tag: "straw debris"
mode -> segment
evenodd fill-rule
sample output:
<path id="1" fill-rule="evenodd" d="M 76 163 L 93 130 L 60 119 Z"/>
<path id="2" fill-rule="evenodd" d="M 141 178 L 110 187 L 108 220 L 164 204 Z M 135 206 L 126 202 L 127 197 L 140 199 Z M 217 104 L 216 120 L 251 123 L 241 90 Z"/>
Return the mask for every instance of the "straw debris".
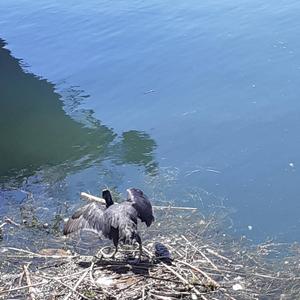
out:
<path id="1" fill-rule="evenodd" d="M 12 247 L 0 247 L 0 299 L 6 299 L 82 299 L 159 299 L 163 300 L 182 299 L 247 299 L 298 299 L 300 295 L 299 258 L 300 248 L 297 244 L 289 245 L 277 243 L 270 241 L 260 245 L 252 246 L 245 240 L 236 240 L 222 232 L 223 224 L 217 217 L 205 219 L 194 211 L 158 210 L 156 217 L 157 222 L 149 229 L 142 230 L 144 256 L 141 262 L 136 261 L 137 248 L 123 246 L 114 260 L 94 256 L 99 249 L 93 249 L 94 254 L 85 255 L 71 251 L 71 245 L 61 243 L 61 248 L 32 250 Z M 155 242 L 163 243 L 171 253 L 171 259 L 167 261 L 155 254 Z"/>

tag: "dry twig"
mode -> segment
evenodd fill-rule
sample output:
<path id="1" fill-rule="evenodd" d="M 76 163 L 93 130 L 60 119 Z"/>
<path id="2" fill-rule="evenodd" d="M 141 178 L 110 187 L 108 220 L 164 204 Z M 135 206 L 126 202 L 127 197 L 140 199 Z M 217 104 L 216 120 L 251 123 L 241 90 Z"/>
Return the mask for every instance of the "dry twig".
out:
<path id="1" fill-rule="evenodd" d="M 31 300 L 35 300 L 35 289 L 33 288 L 28 267 L 27 265 L 23 265 L 24 275 L 25 273 L 26 280 L 28 287 L 30 298 Z"/>

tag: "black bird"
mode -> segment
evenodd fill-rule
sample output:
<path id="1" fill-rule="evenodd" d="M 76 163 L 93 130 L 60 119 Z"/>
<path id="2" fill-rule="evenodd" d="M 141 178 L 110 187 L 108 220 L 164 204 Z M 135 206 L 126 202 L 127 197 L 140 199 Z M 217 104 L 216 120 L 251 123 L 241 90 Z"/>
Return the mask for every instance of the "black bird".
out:
<path id="1" fill-rule="evenodd" d="M 155 254 L 158 259 L 165 263 L 169 265 L 171 265 L 173 260 L 170 253 L 168 247 L 163 244 L 159 242 L 156 242 L 154 246 L 155 250 Z"/>
<path id="2" fill-rule="evenodd" d="M 121 203 L 113 203 L 113 201 L 109 190 L 103 190 L 102 195 L 106 202 L 106 208 L 93 202 L 77 210 L 65 225 L 64 230 L 65 235 L 78 230 L 87 229 L 95 231 L 101 236 L 113 240 L 115 250 L 111 257 L 114 257 L 118 250 L 118 244 L 120 241 L 126 244 L 134 244 L 136 241 L 139 245 L 139 259 L 141 258 L 142 252 L 142 242 L 137 227 L 137 220 L 138 218 L 149 227 L 154 220 L 153 212 L 151 203 L 145 194 L 140 189 L 131 188 L 127 189 L 128 195 L 127 199 Z"/>

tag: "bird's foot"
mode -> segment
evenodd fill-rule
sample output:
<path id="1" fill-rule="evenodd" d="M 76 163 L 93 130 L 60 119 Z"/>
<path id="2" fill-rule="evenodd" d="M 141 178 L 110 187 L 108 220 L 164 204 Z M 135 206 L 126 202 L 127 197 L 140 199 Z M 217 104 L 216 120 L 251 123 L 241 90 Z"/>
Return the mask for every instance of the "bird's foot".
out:
<path id="1" fill-rule="evenodd" d="M 105 247 L 101 248 L 96 254 L 95 257 L 99 258 L 100 259 L 104 258 L 107 259 L 114 259 L 115 257 L 116 252 L 115 250 L 112 254 L 108 254 L 103 251 L 107 248 L 109 247 Z"/>
<path id="2" fill-rule="evenodd" d="M 99 250 L 94 256 L 94 260 L 102 260 L 103 256 L 103 255 Z"/>
<path id="3" fill-rule="evenodd" d="M 131 258 L 127 260 L 130 264 L 135 264 L 133 265 L 138 264 L 139 264 L 143 261 L 142 260 L 139 256 L 138 258 Z"/>
<path id="4" fill-rule="evenodd" d="M 134 264 L 138 264 L 142 262 L 143 261 L 142 256 L 142 255 L 140 252 L 137 258 L 135 257 L 134 256 L 129 258 L 128 261 L 130 261 L 130 263 Z"/>

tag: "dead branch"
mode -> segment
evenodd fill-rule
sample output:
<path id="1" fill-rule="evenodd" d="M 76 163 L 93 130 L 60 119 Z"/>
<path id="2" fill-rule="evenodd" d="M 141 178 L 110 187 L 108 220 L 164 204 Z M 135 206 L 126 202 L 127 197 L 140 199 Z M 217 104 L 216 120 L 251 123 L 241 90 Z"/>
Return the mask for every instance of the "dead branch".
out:
<path id="1" fill-rule="evenodd" d="M 80 197 L 81 195 L 81 198 L 89 201 L 93 201 L 98 203 L 101 204 L 105 205 L 106 204 L 105 199 L 98 197 L 92 195 L 84 192 L 81 192 Z M 198 209 L 197 208 L 189 207 L 185 207 L 167 206 L 153 206 L 154 209 L 161 210 L 173 209 L 178 210 L 190 210 L 194 211 Z"/>
<path id="2" fill-rule="evenodd" d="M 68 285 L 64 283 L 55 277 L 50 277 L 43 275 L 38 275 L 38 277 L 39 277 L 50 280 L 50 281 L 52 280 L 65 287 L 81 297 L 82 299 L 86 299 L 88 300 L 90 299 L 86 297 L 81 293 L 79 292 L 75 289 Z"/>
<path id="3" fill-rule="evenodd" d="M 9 293 L 25 289 L 28 289 L 30 287 L 35 287 L 47 284 L 50 282 L 48 281 L 43 281 L 41 282 L 29 285 L 22 286 L 17 288 L 13 288 L 5 290 L 0 291 L 0 295 L 3 294 Z"/>
<path id="4" fill-rule="evenodd" d="M 76 291 L 78 287 L 90 271 L 92 269 L 88 268 L 89 269 L 84 272 L 84 273 L 79 279 L 76 283 L 75 285 L 64 299 L 64 300 L 68 300 L 71 296 L 73 293 L 74 292 Z"/>
<path id="5" fill-rule="evenodd" d="M 211 264 L 212 265 L 214 269 L 218 270 L 218 267 L 204 254 L 201 250 L 196 247 L 183 235 L 180 236 L 188 243 L 197 251 L 198 251 L 203 258 L 207 260 L 207 262 Z"/>
<path id="6" fill-rule="evenodd" d="M 31 300 L 35 300 L 35 289 L 33 288 L 28 267 L 27 265 L 23 265 L 23 269 L 25 274 L 26 280 L 28 287 L 30 298 Z"/>

